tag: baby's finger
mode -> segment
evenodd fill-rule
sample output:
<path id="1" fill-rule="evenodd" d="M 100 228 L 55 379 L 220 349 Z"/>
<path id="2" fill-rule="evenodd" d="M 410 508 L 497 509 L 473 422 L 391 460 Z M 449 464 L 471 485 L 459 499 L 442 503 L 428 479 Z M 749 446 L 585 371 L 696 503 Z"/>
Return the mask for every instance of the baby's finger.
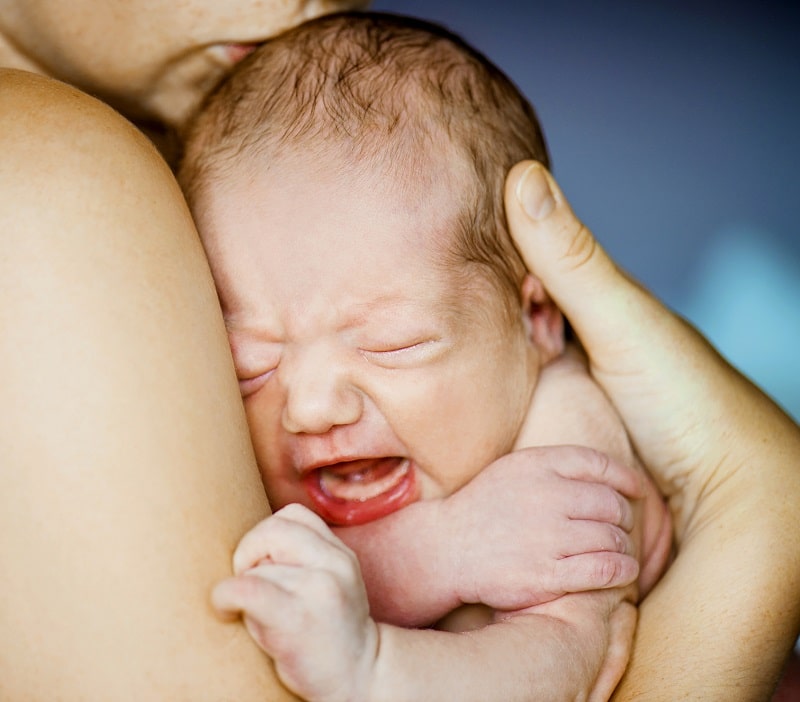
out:
<path id="1" fill-rule="evenodd" d="M 283 519 L 303 525 L 315 531 L 322 537 L 330 541 L 335 540 L 332 531 L 322 518 L 310 509 L 298 503 L 292 503 L 280 509 L 272 515 L 275 518 Z"/>
<path id="2" fill-rule="evenodd" d="M 577 555 L 555 561 L 553 576 L 554 580 L 565 593 L 580 592 L 626 586 L 635 582 L 639 572 L 639 565 L 637 559 L 629 555 L 608 551 L 594 552 Z"/>
<path id="3" fill-rule="evenodd" d="M 287 632 L 300 632 L 306 625 L 305 615 L 308 611 L 307 606 L 312 603 L 321 607 L 326 604 L 316 599 L 304 599 L 302 582 L 307 579 L 308 572 L 303 569 L 287 566 L 268 565 L 259 567 L 243 575 L 228 579 L 218 584 L 212 592 L 212 605 L 223 618 L 229 619 L 233 615 L 241 615 L 251 636 L 268 653 L 274 656 L 278 653 L 272 646 Z"/>
<path id="4" fill-rule="evenodd" d="M 320 519 L 321 526 L 296 510 L 292 516 L 299 519 L 283 517 L 283 510 L 261 522 L 244 535 L 233 554 L 233 573 L 240 574 L 263 560 L 292 565 L 310 565 L 318 562 L 316 555 L 321 549 L 330 548 L 347 549 L 342 543 Z M 312 526 L 308 525 L 307 521 L 312 521 Z M 309 512 L 312 517 L 317 517 Z"/>
<path id="5" fill-rule="evenodd" d="M 557 470 L 558 474 L 565 478 L 602 484 L 610 487 L 622 494 L 633 499 L 644 498 L 646 486 L 642 473 L 635 469 L 611 458 L 605 454 L 585 447 L 573 446 L 575 447 L 562 447 L 564 452 L 564 459 L 558 465 Z"/>
<path id="6" fill-rule="evenodd" d="M 338 588 L 338 583 L 333 575 L 328 572 L 275 564 L 263 564 L 248 570 L 243 574 L 221 581 L 212 591 L 211 601 L 215 609 L 221 613 L 244 613 L 266 626 L 274 619 L 280 618 L 284 622 L 299 602 L 313 603 L 317 606 L 324 607 L 325 603 L 320 595 L 325 589 L 332 590 Z"/>
<path id="7" fill-rule="evenodd" d="M 609 552 L 632 556 L 637 556 L 637 547 L 633 538 L 623 529 L 608 523 L 586 520 L 584 521 L 572 521 L 562 530 L 563 537 L 558 551 L 553 554 L 560 558 L 567 558 L 585 553 L 604 552 Z"/>
<path id="8" fill-rule="evenodd" d="M 257 618 L 266 624 L 272 617 L 274 612 L 284 610 L 291 595 L 280 583 L 268 577 L 262 577 L 257 574 L 245 574 L 223 580 L 214 587 L 211 594 L 211 605 L 219 614 L 228 615 L 246 613 Z"/>
<path id="9" fill-rule="evenodd" d="M 348 595 L 361 594 L 366 609 L 366 594 L 361 583 L 344 580 L 331 571 L 270 564 L 263 564 L 247 571 L 242 575 L 221 583 L 212 595 L 212 603 L 223 611 L 235 610 L 242 613 L 264 626 L 287 630 L 307 628 L 311 621 L 337 620 L 358 597 L 354 599 Z"/>
<path id="10" fill-rule="evenodd" d="M 273 517 L 263 522 L 243 537 L 234 555 L 234 573 L 242 574 L 263 562 L 328 571 L 351 581 L 354 573 L 360 573 L 358 562 L 353 552 L 331 532 L 325 536 L 303 523 Z"/>
<path id="11" fill-rule="evenodd" d="M 626 531 L 630 531 L 635 525 L 634 511 L 629 501 L 622 495 L 615 490 L 605 485 L 589 483 L 578 481 L 573 481 L 564 485 L 561 495 L 564 504 L 565 516 L 571 520 L 588 520 L 596 522 L 603 522 L 620 527 Z"/>

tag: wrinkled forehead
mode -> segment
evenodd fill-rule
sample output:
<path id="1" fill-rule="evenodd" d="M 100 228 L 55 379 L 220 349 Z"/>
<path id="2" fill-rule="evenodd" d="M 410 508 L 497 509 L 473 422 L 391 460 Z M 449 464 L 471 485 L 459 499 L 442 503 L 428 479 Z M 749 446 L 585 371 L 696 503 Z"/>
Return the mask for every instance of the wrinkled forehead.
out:
<path id="1" fill-rule="evenodd" d="M 452 253 L 459 207 L 454 205 L 453 188 L 447 176 L 425 179 L 396 177 L 396 169 L 350 164 L 315 155 L 304 160 L 277 158 L 256 172 L 242 171 L 237 179 L 230 179 L 213 191 L 208 215 L 200 225 L 226 320 L 241 320 L 247 326 L 291 329 L 300 334 L 309 329 L 341 328 L 361 319 L 391 327 L 417 319 L 446 325 L 469 316 L 477 306 L 473 292 L 483 291 L 474 280 L 460 273 L 466 264 L 454 261 Z"/>
<path id="2" fill-rule="evenodd" d="M 404 216 L 408 222 L 407 236 L 423 232 L 428 236 L 419 242 L 431 256 L 435 256 L 448 266 L 457 239 L 470 225 L 476 187 L 474 171 L 465 155 L 438 130 L 412 130 L 404 128 L 391 135 L 369 134 L 352 139 L 309 138 L 294 142 L 287 140 L 259 148 L 239 159 L 229 179 L 231 183 L 259 182 L 262 188 L 277 187 L 290 180 L 304 179 L 309 199 L 314 198 L 315 187 L 338 188 L 341 193 L 340 208 L 350 207 L 353 199 L 368 193 L 378 199 L 383 211 L 399 219 Z"/>
<path id="3" fill-rule="evenodd" d="M 467 297 L 465 286 L 476 278 L 454 251 L 464 225 L 463 175 L 457 161 L 438 158 L 406 158 L 399 150 L 394 158 L 370 158 L 353 151 L 316 149 L 283 149 L 241 160 L 225 178 L 213 179 L 205 197 L 207 216 L 199 215 L 198 222 L 224 305 L 275 297 L 274 288 L 265 273 L 275 274 L 277 264 L 296 271 L 296 278 L 313 279 L 315 287 L 357 295 L 366 290 L 374 298 L 396 288 L 396 295 L 436 297 L 446 307 L 462 304 Z"/>
<path id="4" fill-rule="evenodd" d="M 230 204 L 236 202 L 237 216 L 260 218 L 265 237 L 272 233 L 274 223 L 282 222 L 298 243 L 308 236 L 319 236 L 322 231 L 336 236 L 339 246 L 356 247 L 364 244 L 372 233 L 412 241 L 425 255 L 444 262 L 464 224 L 464 177 L 457 160 L 400 148 L 368 152 L 360 145 L 324 142 L 317 144 L 305 142 L 303 146 L 281 144 L 277 147 L 249 152 L 217 169 L 207 177 L 193 204 L 202 238 L 207 244 L 236 235 L 219 215 L 223 211 L 231 214 Z M 313 216 L 322 219 L 313 229 L 304 228 L 299 222 Z"/>

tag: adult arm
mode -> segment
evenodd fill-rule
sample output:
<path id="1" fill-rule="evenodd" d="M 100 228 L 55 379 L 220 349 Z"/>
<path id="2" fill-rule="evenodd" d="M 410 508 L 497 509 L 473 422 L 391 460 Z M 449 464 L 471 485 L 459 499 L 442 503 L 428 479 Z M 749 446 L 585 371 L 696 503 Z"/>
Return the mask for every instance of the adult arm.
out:
<path id="1" fill-rule="evenodd" d="M 619 270 L 573 213 L 554 180 L 540 164 L 520 163 L 509 174 L 506 191 L 507 215 L 514 237 L 532 273 L 537 276 L 572 324 L 588 354 L 591 371 L 619 411 L 637 451 L 668 498 L 679 548 L 674 564 L 642 605 L 631 664 L 614 699 L 693 699 L 734 701 L 768 699 L 800 625 L 800 532 L 795 528 L 797 506 L 800 502 L 800 429 L 770 399 L 739 374 L 692 328 Z"/>
<path id="2" fill-rule="evenodd" d="M 169 170 L 146 139 L 108 107 L 63 84 L 26 73 L 0 70 L 0 461 L 0 697 L 5 700 L 134 700 L 292 700 L 240 624 L 223 625 L 209 608 L 210 586 L 229 572 L 230 555 L 243 531 L 269 512 L 256 469 L 220 313 L 207 264 L 183 199 Z"/>

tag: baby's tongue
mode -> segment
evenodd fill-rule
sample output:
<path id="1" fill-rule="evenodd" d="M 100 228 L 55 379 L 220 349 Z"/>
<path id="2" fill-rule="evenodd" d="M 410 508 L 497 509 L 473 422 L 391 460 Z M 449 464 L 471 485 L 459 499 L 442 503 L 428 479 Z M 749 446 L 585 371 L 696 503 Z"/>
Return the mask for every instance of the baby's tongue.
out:
<path id="1" fill-rule="evenodd" d="M 409 470 L 409 460 L 397 457 L 389 457 L 343 462 L 320 470 L 320 487 L 330 496 L 337 499 L 352 501 L 365 501 L 382 494 L 397 486 Z"/>

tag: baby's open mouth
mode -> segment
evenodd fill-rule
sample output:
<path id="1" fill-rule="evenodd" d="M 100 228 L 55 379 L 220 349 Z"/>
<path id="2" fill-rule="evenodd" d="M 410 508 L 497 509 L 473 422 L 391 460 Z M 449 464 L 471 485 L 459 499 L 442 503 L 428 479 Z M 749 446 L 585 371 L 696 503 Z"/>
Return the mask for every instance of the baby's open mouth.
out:
<path id="1" fill-rule="evenodd" d="M 315 505 L 315 510 L 330 524 L 343 526 L 361 524 L 380 518 L 414 501 L 417 497 L 414 473 L 410 459 L 399 457 L 378 457 L 341 462 L 325 466 L 312 471 L 304 480 L 307 493 Z"/>
<path id="2" fill-rule="evenodd" d="M 320 469 L 320 487 L 330 496 L 341 500 L 364 501 L 385 493 L 395 487 L 408 473 L 410 466 L 409 460 L 396 457 L 365 459 L 340 463 Z"/>

